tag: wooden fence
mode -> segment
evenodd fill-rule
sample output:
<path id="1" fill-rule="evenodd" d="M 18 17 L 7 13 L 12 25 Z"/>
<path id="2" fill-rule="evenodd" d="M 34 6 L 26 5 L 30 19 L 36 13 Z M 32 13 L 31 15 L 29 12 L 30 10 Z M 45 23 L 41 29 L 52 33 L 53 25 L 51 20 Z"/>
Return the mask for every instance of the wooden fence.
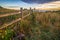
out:
<path id="1" fill-rule="evenodd" d="M 4 30 L 10 26 L 18 22 L 19 21 L 20 21 L 25 18 L 29 16 L 29 14 L 30 16 L 33 10 L 30 8 L 30 11 L 27 15 L 23 16 L 23 8 L 20 8 L 20 12 L 16 13 L 5 14 L 1 14 L 0 17 L 1 18 L 13 15 L 15 15 L 19 14 L 21 17 L 15 20 L 10 22 L 11 23 L 7 23 L 1 27 L 0 28 L 1 33 L 0 31 L 1 34 L 3 29 Z M 13 30 L 12 28 L 11 30 Z"/>
<path id="2" fill-rule="evenodd" d="M 26 17 L 30 15 L 31 13 L 26 14 L 28 15 L 23 16 L 23 9 L 21 7 L 20 12 L 16 13 L 5 14 L 1 15 L 0 14 L 0 18 L 3 17 L 1 18 L 8 16 L 19 14 L 20 14 L 21 17 L 15 20 L 10 22 L 11 23 L 6 24 L 1 27 L 0 28 L 1 29 L 6 28 L 11 25 L 17 22 Z M 30 9 L 31 11 L 31 8 Z"/>

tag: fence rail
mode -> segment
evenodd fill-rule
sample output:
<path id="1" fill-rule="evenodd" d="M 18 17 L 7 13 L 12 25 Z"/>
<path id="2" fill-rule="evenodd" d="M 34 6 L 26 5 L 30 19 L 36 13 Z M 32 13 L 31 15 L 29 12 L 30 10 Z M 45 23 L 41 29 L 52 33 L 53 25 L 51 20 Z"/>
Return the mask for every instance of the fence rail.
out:
<path id="1" fill-rule="evenodd" d="M 17 19 L 7 24 L 4 24 L 0 29 L 6 28 L 11 25 L 19 21 L 20 20 L 22 19 L 20 18 L 18 19 Z"/>
<path id="2" fill-rule="evenodd" d="M 7 24 L 5 24 L 1 27 L 0 28 L 1 29 L 6 28 L 11 25 L 21 20 L 21 18 L 20 18 L 18 19 L 17 19 Z M 27 15 L 22 17 L 22 19 L 30 15 L 30 13 L 28 14 Z"/>
<path id="3" fill-rule="evenodd" d="M 19 14 L 21 13 L 11 13 L 9 14 L 4 14 L 2 15 L 1 13 L 0 18 L 3 17 L 14 15 Z"/>

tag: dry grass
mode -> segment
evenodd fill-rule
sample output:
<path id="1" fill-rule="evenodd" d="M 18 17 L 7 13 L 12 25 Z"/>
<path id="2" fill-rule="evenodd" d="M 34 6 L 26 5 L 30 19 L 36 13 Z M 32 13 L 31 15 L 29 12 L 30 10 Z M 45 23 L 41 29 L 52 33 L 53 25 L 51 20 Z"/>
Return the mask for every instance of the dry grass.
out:
<path id="1" fill-rule="evenodd" d="M 60 14 L 58 12 L 55 13 L 55 12 L 43 12 L 43 13 L 34 13 L 35 14 L 35 18 L 36 20 L 34 21 L 34 22 L 32 22 L 34 18 L 31 21 L 30 18 L 32 18 L 32 16 L 31 17 L 29 17 L 26 19 L 27 21 L 25 22 L 25 20 L 23 21 L 25 23 L 23 24 L 24 26 L 22 26 L 24 28 L 23 30 L 25 31 L 25 33 L 27 33 L 28 36 L 30 36 L 31 38 L 28 38 L 32 40 L 33 39 L 33 40 L 59 40 L 59 35 L 60 35 L 59 33 L 60 33 L 59 29 L 60 30 Z M 33 25 L 33 23 L 36 23 L 36 25 Z M 35 21 L 37 21 L 35 22 Z M 28 20 L 27 19 L 28 19 Z M 32 23 L 31 23 L 32 22 Z M 26 29 L 25 28 L 26 28 Z M 25 29 L 25 30 L 24 29 Z M 27 31 L 28 30 L 28 31 Z M 42 36 L 43 36 L 43 37 Z M 27 40 L 28 40 L 28 39 Z"/>

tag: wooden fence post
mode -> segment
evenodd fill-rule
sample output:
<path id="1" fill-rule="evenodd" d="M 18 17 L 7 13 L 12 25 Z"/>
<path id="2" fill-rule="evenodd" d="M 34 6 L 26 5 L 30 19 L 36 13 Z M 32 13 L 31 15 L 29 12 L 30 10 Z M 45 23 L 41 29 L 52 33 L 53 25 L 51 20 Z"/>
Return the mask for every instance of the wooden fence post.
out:
<path id="1" fill-rule="evenodd" d="M 33 11 L 35 12 L 36 9 L 34 7 Z"/>
<path id="2" fill-rule="evenodd" d="M 33 11 L 30 6 L 30 12 L 32 16 Z"/>
<path id="3" fill-rule="evenodd" d="M 22 20 L 23 16 L 23 8 L 21 6 L 20 10 L 21 14 L 20 16 L 21 16 L 20 26 L 19 30 L 20 29 L 19 33 L 20 31 L 20 34 L 22 29 L 21 29 L 23 18 Z"/>
<path id="4" fill-rule="evenodd" d="M 21 14 L 20 12 L 21 16 L 20 14 L 21 18 L 23 17 L 23 13 L 21 12 L 23 12 L 23 8 L 20 8 L 20 9 Z"/>

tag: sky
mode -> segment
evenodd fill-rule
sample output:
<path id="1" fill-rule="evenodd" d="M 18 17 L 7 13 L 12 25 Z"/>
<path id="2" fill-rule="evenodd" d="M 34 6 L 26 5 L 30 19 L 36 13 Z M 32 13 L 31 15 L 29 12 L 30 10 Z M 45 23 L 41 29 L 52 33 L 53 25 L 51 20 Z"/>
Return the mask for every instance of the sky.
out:
<path id="1" fill-rule="evenodd" d="M 38 9 L 41 8 L 60 8 L 60 0 L 0 0 L 0 6 L 7 8 L 14 9 L 20 9 L 20 7 L 26 8 L 30 8 L 30 7 Z"/>

